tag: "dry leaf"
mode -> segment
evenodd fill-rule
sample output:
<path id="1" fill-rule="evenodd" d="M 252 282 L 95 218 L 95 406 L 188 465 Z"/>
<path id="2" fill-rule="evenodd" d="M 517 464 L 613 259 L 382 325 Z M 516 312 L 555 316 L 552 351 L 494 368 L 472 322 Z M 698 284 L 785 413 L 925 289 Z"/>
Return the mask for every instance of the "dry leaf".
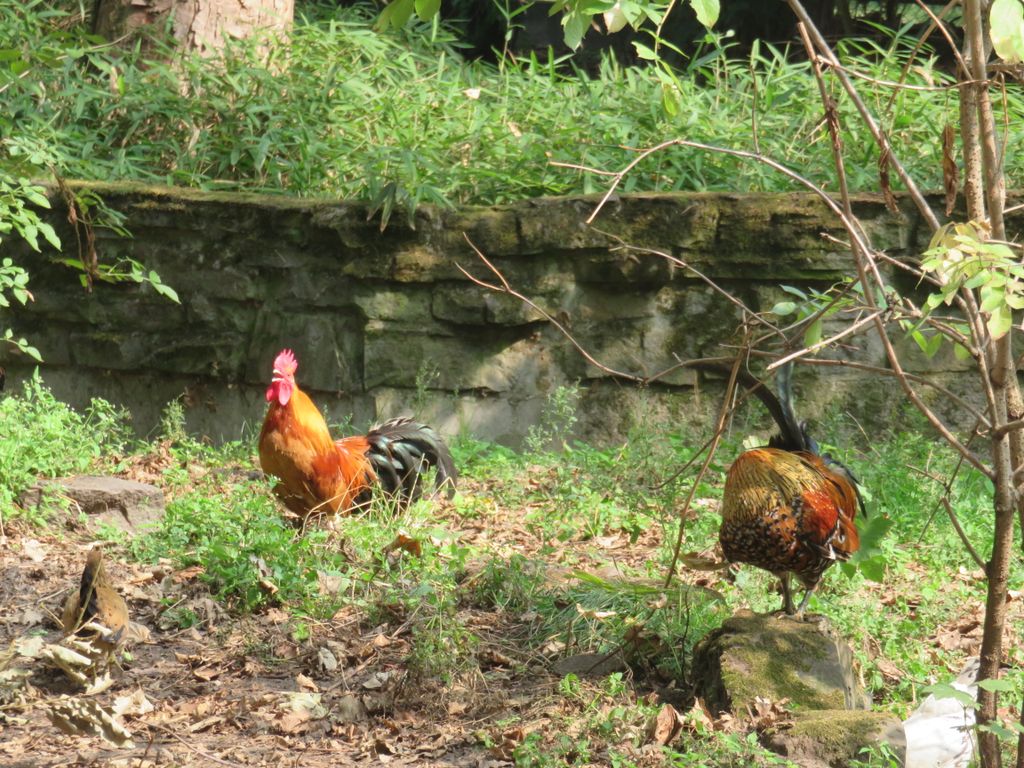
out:
<path id="1" fill-rule="evenodd" d="M 650 728 L 650 734 L 653 741 L 662 746 L 668 745 L 680 731 L 682 723 L 680 715 L 672 705 L 665 703 L 652 722 Z"/>
<path id="2" fill-rule="evenodd" d="M 505 731 L 502 735 L 501 740 L 494 744 L 488 751 L 490 755 L 496 759 L 510 761 L 513 759 L 515 748 L 525 739 L 525 731 L 521 728 L 516 728 Z"/>
<path id="3" fill-rule="evenodd" d="M 700 553 L 686 553 L 681 556 L 682 563 L 690 569 L 702 571 L 715 571 L 724 569 L 729 566 L 729 562 L 704 555 Z"/>
<path id="4" fill-rule="evenodd" d="M 898 205 L 890 183 L 889 169 L 891 162 L 891 153 L 887 148 L 883 148 L 878 161 L 879 179 L 880 188 L 882 192 L 886 205 L 890 212 L 897 214 L 899 211 Z"/>
<path id="5" fill-rule="evenodd" d="M 384 550 L 384 554 L 388 554 L 396 550 L 401 550 L 417 557 L 422 556 L 422 546 L 419 540 L 400 532 L 391 543 L 390 542 Z"/>
<path id="6" fill-rule="evenodd" d="M 137 689 L 133 694 L 116 697 L 112 706 L 112 713 L 119 716 L 138 716 L 147 714 L 155 709 L 154 705 L 147 699 L 144 693 L 141 689 Z"/>
<path id="7" fill-rule="evenodd" d="M 313 680 L 307 676 L 301 673 L 296 676 L 296 683 L 300 689 L 301 689 L 313 692 L 319 692 L 319 688 Z"/>
<path id="8" fill-rule="evenodd" d="M 171 574 L 172 580 L 177 583 L 183 583 L 194 579 L 205 572 L 205 568 L 199 565 L 195 565 L 175 572 Z"/>
<path id="9" fill-rule="evenodd" d="M 393 675 L 389 672 L 385 671 L 373 672 L 368 679 L 362 683 L 363 688 L 370 690 L 375 690 L 383 688 Z"/>
<path id="10" fill-rule="evenodd" d="M 43 562 L 47 556 L 47 548 L 37 540 L 31 538 L 23 540 L 22 545 L 23 552 L 27 555 L 29 559 L 36 563 Z"/>
<path id="11" fill-rule="evenodd" d="M 118 747 L 134 748 L 130 732 L 107 710 L 94 699 L 82 699 L 63 696 L 58 700 L 51 703 L 46 713 L 51 722 L 59 729 L 68 735 L 96 736 Z"/>
<path id="12" fill-rule="evenodd" d="M 598 620 L 603 620 L 617 615 L 617 612 L 613 611 L 602 611 L 583 608 L 578 602 L 576 606 L 577 613 L 582 617 Z"/>
<path id="13" fill-rule="evenodd" d="M 325 647 L 320 647 L 317 651 L 317 665 L 322 672 L 330 673 L 337 669 L 338 665 L 337 659 L 331 651 Z"/>
<path id="14" fill-rule="evenodd" d="M 294 733 L 305 728 L 310 721 L 321 719 L 327 716 L 328 711 L 321 702 L 320 693 L 296 693 L 289 696 L 283 705 L 283 713 L 278 723 L 280 730 L 285 733 Z"/>

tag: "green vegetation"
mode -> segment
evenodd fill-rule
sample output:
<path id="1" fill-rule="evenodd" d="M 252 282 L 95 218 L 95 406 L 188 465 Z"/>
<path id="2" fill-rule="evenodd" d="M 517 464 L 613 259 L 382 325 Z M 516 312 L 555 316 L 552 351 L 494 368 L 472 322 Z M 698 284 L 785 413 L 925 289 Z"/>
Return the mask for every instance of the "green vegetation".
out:
<path id="1" fill-rule="evenodd" d="M 126 414 L 100 399 L 95 399 L 85 413 L 78 412 L 56 400 L 37 375 L 26 381 L 21 396 L 0 398 L 0 520 L 4 519 L 19 494 L 35 483 L 36 479 L 84 472 L 96 465 L 110 465 L 112 457 L 124 450 L 130 431 Z"/>
<path id="2" fill-rule="evenodd" d="M 487 204 L 540 195 L 599 191 L 604 183 L 600 176 L 553 165 L 567 163 L 601 169 L 618 169 L 631 158 L 631 150 L 679 136 L 733 148 L 750 149 L 750 125 L 756 124 L 760 150 L 831 188 L 832 162 L 815 86 L 806 64 L 788 64 L 783 51 L 761 44 L 745 60 L 730 59 L 726 39 L 712 39 L 680 73 L 671 111 L 663 106 L 663 85 L 652 69 L 622 67 L 606 60 L 594 75 L 531 60 L 494 65 L 464 61 L 444 27 L 420 25 L 385 34 L 374 33 L 366 11 L 307 4 L 285 47 L 279 44 L 264 64 L 258 42 L 232 45 L 220 61 L 177 55 L 173 64 L 141 63 L 141 53 L 120 51 L 82 33 L 75 19 L 38 0 L 29 4 L 0 0 L 0 80 L 6 104 L 0 168 L 18 176 L 43 173 L 51 165 L 66 176 L 97 180 L 127 180 L 365 199 L 388 214 L 415 204 Z M 955 90 L 947 99 L 922 89 L 895 92 L 864 79 L 861 92 L 879 114 L 896 151 L 925 187 L 941 188 L 938 131 L 956 116 Z M 787 190 L 790 182 L 766 168 L 721 156 L 678 149 L 652 156 L 625 180 L 621 190 Z M 844 51 L 852 67 L 879 81 L 900 79 L 902 70 L 912 86 L 942 85 L 951 82 L 926 53 L 908 67 L 913 41 L 894 36 L 889 46 L 847 40 Z M 856 119 L 843 120 L 849 170 L 854 190 L 876 187 L 874 144 Z M 1007 92 L 1009 143 L 1023 124 L 1024 102 L 1012 91 Z M 1008 157 L 1011 179 L 1024 161 Z"/>
<path id="3" fill-rule="evenodd" d="M 647 727 L 660 706 L 645 694 L 657 685 L 685 683 L 692 645 L 739 606 L 772 611 L 780 604 L 770 575 L 742 567 L 734 579 L 683 570 L 671 588 L 662 587 L 678 525 L 677 511 L 689 479 L 669 477 L 694 452 L 686 439 L 639 430 L 624 445 L 601 449 L 576 443 L 556 452 L 519 452 L 463 438 L 453 448 L 465 481 L 452 506 L 422 500 L 401 517 L 384 504 L 330 527 L 298 531 L 285 521 L 266 481 L 249 479 L 254 446 L 246 442 L 213 447 L 186 436 L 179 407 L 168 408 L 160 441 L 126 447 L 123 417 L 99 401 L 83 416 L 62 405 L 35 379 L 21 393 L 0 399 L 0 508 L 8 525 L 20 515 L 10 501 L 38 475 L 125 467 L 131 455 L 165 454 L 160 482 L 170 500 L 162 525 L 127 545 L 132 558 L 153 563 L 164 557 L 177 569 L 195 568 L 210 595 L 236 616 L 273 609 L 288 611 L 294 640 L 307 642 L 316 625 L 343 611 L 354 612 L 362 625 L 406 632 L 410 648 L 404 662 L 414 678 L 451 687 L 482 672 L 485 646 L 552 660 L 575 654 L 622 651 L 633 675 L 613 674 L 597 684 L 568 673 L 543 705 L 555 728 L 529 732 L 507 747 L 521 766 L 636 764 L 638 747 L 649 742 Z M 949 455 L 918 429 L 841 453 L 871 491 L 869 520 L 888 519 L 892 528 L 873 545 L 882 569 L 831 569 L 810 610 L 827 614 L 849 639 L 877 706 L 903 717 L 932 681 L 949 679 L 976 630 L 985 584 L 942 511 L 932 516 L 942 488 L 923 473 L 945 481 L 955 467 Z M 684 713 L 682 731 L 665 753 L 670 766 L 786 764 L 762 751 L 754 737 L 715 730 L 696 710 Z M 735 440 L 723 448 L 686 531 L 687 550 L 711 548 L 717 537 L 716 501 L 724 468 L 741 446 Z M 979 474 L 962 469 L 953 483 L 954 504 L 966 533 L 986 557 L 986 517 L 974 513 L 990 500 L 991 486 Z M 514 731 L 523 723 L 514 716 L 480 735 L 482 745 L 501 752 L 501 731 Z M 201 620 L 188 606 L 168 605 L 167 619 L 185 628 Z M 550 435 L 567 415 L 564 392 L 552 402 Z M 866 756 L 863 765 L 887 765 L 886 755 Z M 1024 574 L 1017 573 L 1012 588 L 1024 588 Z M 35 517 L 15 525 L 39 525 Z"/>

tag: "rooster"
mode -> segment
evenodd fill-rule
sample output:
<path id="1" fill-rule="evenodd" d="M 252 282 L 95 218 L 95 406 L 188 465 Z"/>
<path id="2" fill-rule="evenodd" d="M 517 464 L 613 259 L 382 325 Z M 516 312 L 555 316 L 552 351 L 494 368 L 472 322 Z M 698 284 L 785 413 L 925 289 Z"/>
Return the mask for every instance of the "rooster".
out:
<path id="1" fill-rule="evenodd" d="M 297 384 L 295 378 L 298 363 L 292 351 L 285 349 L 274 360 L 272 381 L 265 394 L 269 405 L 259 439 L 259 456 L 263 472 L 279 479 L 275 491 L 288 509 L 305 519 L 314 514 L 349 513 L 368 504 L 373 489 L 378 486 L 396 499 L 401 509 L 421 496 L 421 475 L 427 467 L 436 467 L 436 489 L 446 488 L 451 499 L 458 476 L 448 447 L 431 428 L 406 418 L 392 419 L 373 427 L 366 435 L 333 440 L 319 410 Z"/>
<path id="2" fill-rule="evenodd" d="M 769 571 L 781 579 L 785 614 L 801 617 L 825 570 L 837 560 L 847 560 L 860 546 L 854 520 L 858 507 L 866 514 L 859 492 L 856 479 L 848 469 L 827 454 L 821 454 L 817 444 L 807 433 L 806 422 L 797 423 L 793 410 L 791 385 L 792 365 L 786 365 L 778 373 L 779 396 L 778 400 L 762 383 L 750 378 L 755 384 L 754 392 L 768 407 L 780 430 L 766 446 L 745 451 L 733 463 L 727 473 L 722 504 L 722 522 L 719 535 L 724 554 L 729 561 L 747 563 Z M 790 586 L 791 575 L 796 576 L 806 588 L 804 599 L 795 611 Z"/>

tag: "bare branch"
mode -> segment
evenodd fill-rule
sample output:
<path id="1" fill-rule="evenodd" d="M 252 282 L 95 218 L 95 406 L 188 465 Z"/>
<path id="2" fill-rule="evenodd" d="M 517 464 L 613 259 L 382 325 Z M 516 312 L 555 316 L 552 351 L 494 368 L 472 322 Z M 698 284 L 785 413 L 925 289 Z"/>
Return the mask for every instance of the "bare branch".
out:
<path id="1" fill-rule="evenodd" d="M 972 558 L 978 565 L 981 568 L 982 572 L 987 574 L 988 569 L 987 565 L 973 546 L 963 529 L 957 517 L 947 496 L 943 496 L 941 502 L 947 513 L 953 526 Z"/>
<path id="2" fill-rule="evenodd" d="M 885 311 L 877 308 L 873 313 L 853 323 L 840 332 L 826 339 L 792 353 L 768 365 L 766 370 L 770 372 L 791 361 L 810 354 L 814 354 L 847 336 L 854 334 L 864 326 L 875 321 Z"/>
<path id="3" fill-rule="evenodd" d="M 838 58 L 828 44 L 799 0 L 788 0 L 790 7 L 805 26 L 811 39 L 829 65 L 834 67 L 837 78 L 858 111 L 862 119 L 871 132 L 882 152 L 887 153 L 892 166 L 912 197 L 920 212 L 933 230 L 939 227 L 938 220 L 914 181 L 893 151 L 891 144 L 852 83 L 843 71 Z"/>
<path id="4" fill-rule="evenodd" d="M 715 434 L 704 461 L 693 482 L 679 515 L 679 530 L 674 548 L 672 560 L 666 575 L 664 586 L 668 587 L 674 577 L 680 554 L 685 530 L 684 523 L 688 512 L 700 483 L 706 474 L 715 455 L 732 408 L 731 402 L 735 388 L 740 369 L 743 364 L 744 356 L 738 355 L 734 361 L 726 387 L 716 426 Z"/>

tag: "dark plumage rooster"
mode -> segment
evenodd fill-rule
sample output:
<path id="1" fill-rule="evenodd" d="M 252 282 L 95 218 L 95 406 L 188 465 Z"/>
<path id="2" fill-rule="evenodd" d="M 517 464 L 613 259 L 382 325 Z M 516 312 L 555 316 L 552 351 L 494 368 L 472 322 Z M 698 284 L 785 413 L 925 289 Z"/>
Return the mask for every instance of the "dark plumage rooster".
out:
<path id="1" fill-rule="evenodd" d="M 728 471 L 723 495 L 720 540 L 726 558 L 731 561 L 747 563 L 771 572 L 781 579 L 785 614 L 802 616 L 825 570 L 837 560 L 847 560 L 860 546 L 854 520 L 858 507 L 864 512 L 855 477 L 844 466 L 827 454 L 822 455 L 816 442 L 807 434 L 806 423 L 798 423 L 794 415 L 791 383 L 792 365 L 781 367 L 778 376 L 779 399 L 747 373 L 742 377 L 746 383 L 756 382 L 754 392 L 769 409 L 779 428 L 767 446 L 746 451 L 737 458 Z M 789 580 L 796 575 L 807 591 L 799 607 L 795 610 Z"/>
<path id="2" fill-rule="evenodd" d="M 402 508 L 420 497 L 422 488 L 421 475 L 429 467 L 436 467 L 436 488 L 447 488 L 449 497 L 453 494 L 458 476 L 449 449 L 433 429 L 408 418 L 396 418 L 375 426 L 365 435 L 333 440 L 321 413 L 296 383 L 297 360 L 291 350 L 283 350 L 274 361 L 272 382 L 265 395 L 269 405 L 259 440 L 259 456 L 263 471 L 280 480 L 274 490 L 289 509 L 305 518 L 311 514 L 348 513 L 367 504 L 375 488 L 394 496 Z"/>

